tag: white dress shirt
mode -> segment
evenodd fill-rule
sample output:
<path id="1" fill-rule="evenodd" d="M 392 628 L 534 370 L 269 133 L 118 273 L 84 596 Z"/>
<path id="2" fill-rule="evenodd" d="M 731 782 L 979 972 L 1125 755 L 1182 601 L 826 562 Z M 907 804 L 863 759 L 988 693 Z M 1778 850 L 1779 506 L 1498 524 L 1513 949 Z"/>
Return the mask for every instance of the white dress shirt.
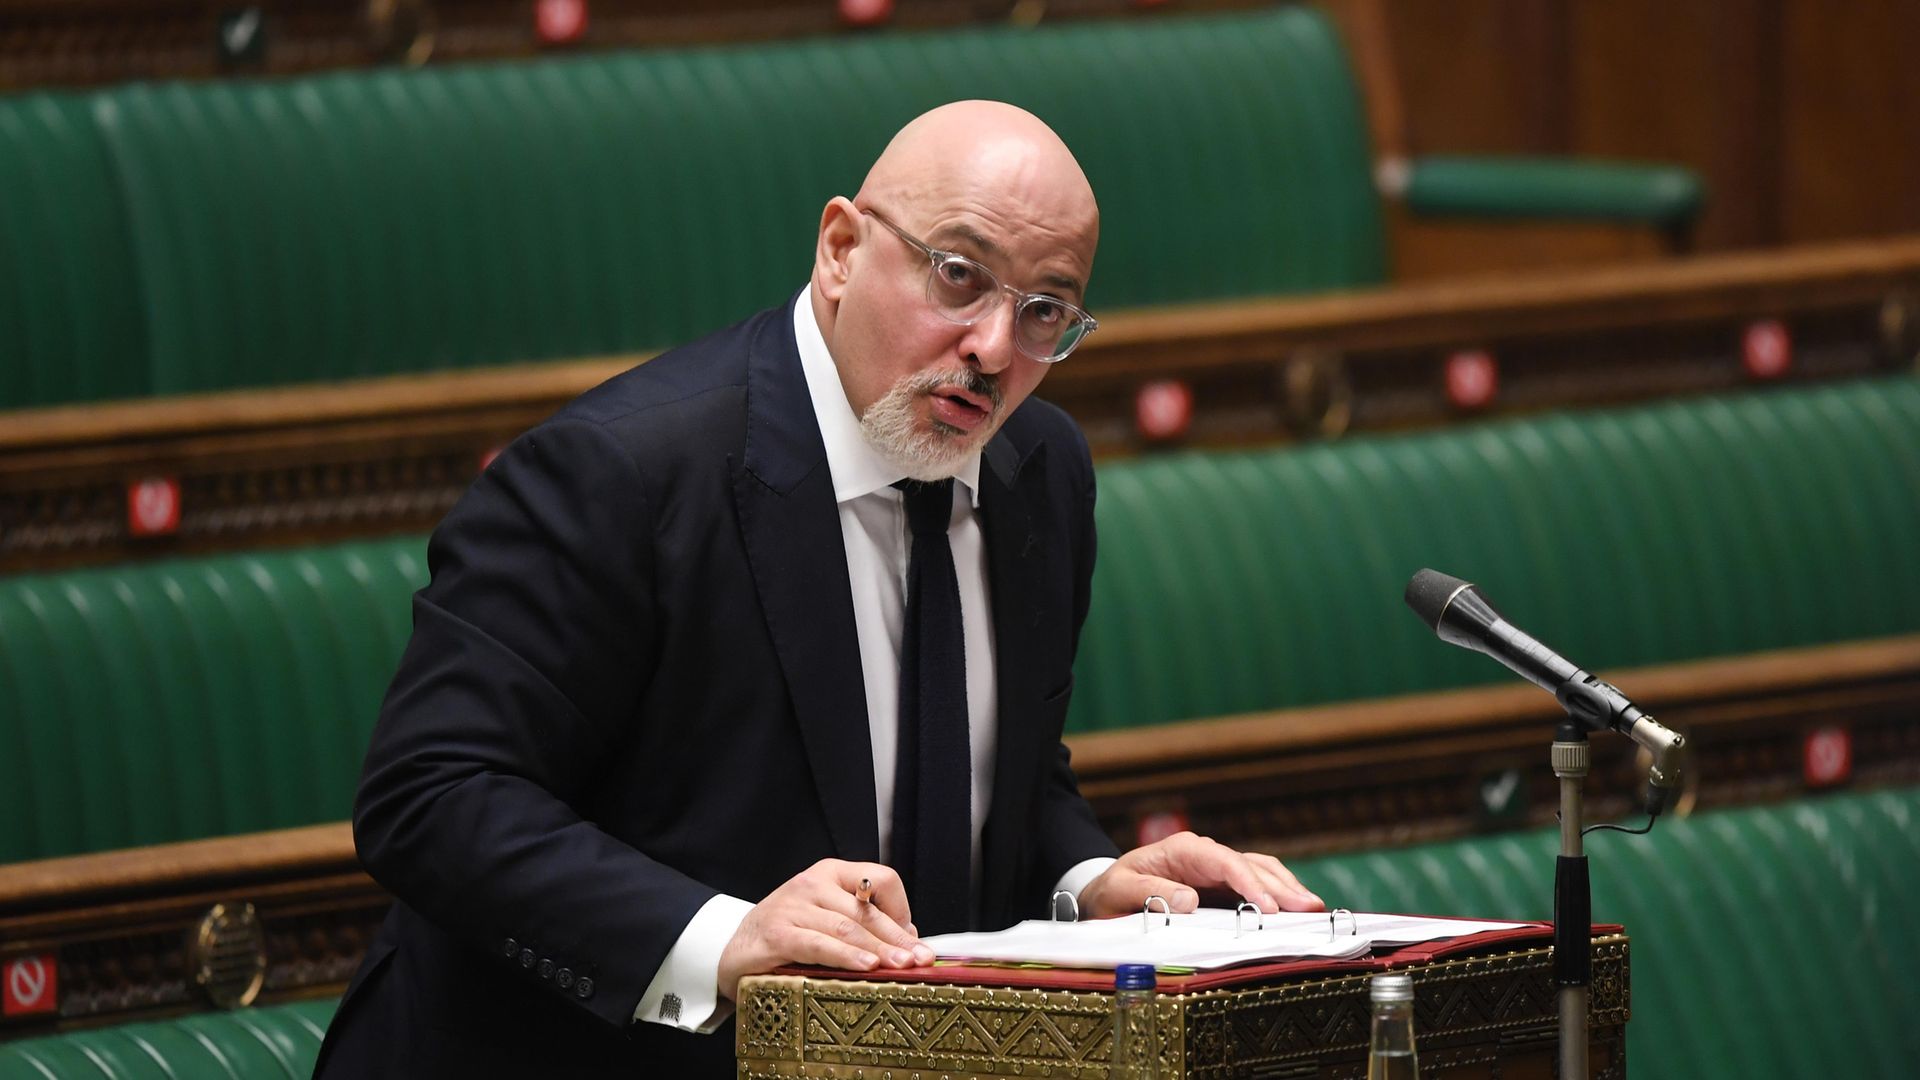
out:
<path id="1" fill-rule="evenodd" d="M 868 713 L 881 862 L 889 859 L 897 745 L 899 671 L 910 541 L 902 495 L 892 484 L 906 477 L 903 470 L 884 459 L 864 437 L 815 317 L 810 286 L 794 305 L 794 331 L 805 379 L 823 438 L 843 536 Z M 949 537 L 961 596 L 972 774 L 971 849 L 973 880 L 978 883 L 982 866 L 981 835 L 988 813 L 994 773 L 997 711 L 995 656 L 985 548 L 978 513 L 980 455 L 976 452 L 957 470 Z M 732 1004 L 717 994 L 719 956 L 753 905 L 732 896 L 716 895 L 694 915 L 642 996 L 635 1018 L 702 1032 L 712 1031 L 731 1014 Z M 1077 893 L 1114 860 L 1098 857 L 1072 867 L 1056 887 Z"/>

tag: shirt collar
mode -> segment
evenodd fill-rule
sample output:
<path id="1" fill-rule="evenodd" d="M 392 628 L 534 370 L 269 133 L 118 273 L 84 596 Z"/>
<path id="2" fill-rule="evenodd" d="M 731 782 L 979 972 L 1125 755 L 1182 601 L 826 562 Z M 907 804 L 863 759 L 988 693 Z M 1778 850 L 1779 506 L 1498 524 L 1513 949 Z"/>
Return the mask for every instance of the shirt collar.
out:
<path id="1" fill-rule="evenodd" d="M 812 305 L 812 285 L 806 287 L 794 304 L 794 333 L 804 375 L 824 444 L 837 503 L 844 503 L 867 494 L 885 491 L 894 483 L 907 477 L 904 471 L 880 454 L 867 440 L 848 401 L 836 365 L 818 325 Z M 954 478 L 966 487 L 970 505 L 978 508 L 981 455 L 978 451 L 965 459 Z"/>

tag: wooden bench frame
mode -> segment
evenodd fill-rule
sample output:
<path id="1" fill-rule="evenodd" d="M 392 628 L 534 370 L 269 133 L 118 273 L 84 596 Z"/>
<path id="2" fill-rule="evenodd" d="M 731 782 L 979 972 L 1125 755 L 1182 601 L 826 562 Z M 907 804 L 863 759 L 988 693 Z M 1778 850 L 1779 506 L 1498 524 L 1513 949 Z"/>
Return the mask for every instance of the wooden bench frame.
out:
<path id="1" fill-rule="evenodd" d="M 1441 424 L 1459 419 L 1736 389 L 1756 382 L 1742 367 L 1742 336 L 1755 324 L 1776 320 L 1792 340 L 1794 359 L 1785 381 L 1853 376 L 1914 365 L 1920 356 L 1920 236 L 1889 241 L 1441 285 L 1410 286 L 1294 300 L 1259 301 L 1113 313 L 1081 352 L 1049 375 L 1043 394 L 1078 417 L 1098 455 L 1117 455 L 1176 445 L 1221 447 Z M 429 530 L 456 500 L 491 453 L 572 397 L 648 357 L 629 356 L 0 413 L 0 572 Z M 1183 437 L 1156 443 L 1142 434 L 1135 418 L 1144 387 L 1171 381 L 1192 397 L 1192 420 Z M 1449 358 L 1478 350 L 1497 364 L 1498 397 L 1482 407 L 1465 407 L 1448 398 Z M 172 492 L 178 519 L 151 535 L 135 535 L 132 491 L 149 480 Z"/>
<path id="2" fill-rule="evenodd" d="M 1528 685 L 1502 685 L 1069 737 L 1083 789 L 1115 839 L 1130 846 L 1156 814 L 1176 811 L 1200 831 L 1228 842 L 1291 856 L 1444 839 L 1491 827 L 1474 797 L 1482 777 L 1510 768 L 1519 770 L 1519 811 L 1501 824 L 1514 827 L 1551 821 L 1556 795 L 1546 756 L 1558 711 L 1551 698 Z M 60 1016 L 0 1020 L 0 1037 L 208 1007 L 185 973 L 185 941 L 214 903 L 252 904 L 265 930 L 264 1002 L 342 991 L 389 900 L 357 866 L 348 823 L 303 828 L 0 866 L 0 964 L 18 956 L 51 956 L 59 972 Z M 1699 765 L 1678 812 L 1794 797 L 1807 791 L 1805 745 L 1812 732 L 1841 731 L 1852 746 L 1852 784 L 1867 786 L 1920 783 L 1920 635 L 1638 669 L 1611 674 L 1617 684 L 1695 741 Z M 1626 816 L 1640 778 L 1627 740 L 1604 734 L 1595 738 L 1595 771 L 1587 786 L 1593 820 Z"/>

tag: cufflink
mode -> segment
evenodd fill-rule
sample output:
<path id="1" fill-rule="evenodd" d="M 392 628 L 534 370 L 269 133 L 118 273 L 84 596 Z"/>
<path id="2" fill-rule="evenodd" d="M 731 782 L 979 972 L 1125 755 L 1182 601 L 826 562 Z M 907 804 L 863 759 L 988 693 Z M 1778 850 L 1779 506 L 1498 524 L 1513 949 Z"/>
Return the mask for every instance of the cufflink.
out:
<path id="1" fill-rule="evenodd" d="M 676 994 L 669 992 L 663 996 L 659 1008 L 659 1015 L 662 1020 L 676 1023 L 680 1020 L 683 1002 L 681 998 Z"/>

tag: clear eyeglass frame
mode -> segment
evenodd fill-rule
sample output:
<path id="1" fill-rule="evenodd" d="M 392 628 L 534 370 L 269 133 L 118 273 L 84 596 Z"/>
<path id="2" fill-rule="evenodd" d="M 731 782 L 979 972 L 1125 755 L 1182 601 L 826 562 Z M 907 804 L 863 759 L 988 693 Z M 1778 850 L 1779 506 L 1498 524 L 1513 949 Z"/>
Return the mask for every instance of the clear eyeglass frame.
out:
<path id="1" fill-rule="evenodd" d="M 958 325 L 973 325 L 996 311 L 1002 295 L 1014 300 L 1014 342 L 1022 355 L 1042 363 L 1056 363 L 1064 359 L 1099 326 L 1096 320 L 1082 308 L 1053 295 L 1025 292 L 1003 282 L 986 266 L 957 252 L 936 249 L 910 234 L 879 211 L 862 207 L 860 212 L 872 217 L 928 259 L 927 302 L 945 318 Z M 958 311 L 940 299 L 937 292 L 942 272 L 957 268 L 977 275 L 984 283 L 972 304 Z M 1062 328 L 1051 352 L 1035 351 L 1020 328 L 1041 305 L 1057 308 L 1063 318 Z M 1051 331 L 1043 324 L 1038 324 L 1042 330 Z"/>

